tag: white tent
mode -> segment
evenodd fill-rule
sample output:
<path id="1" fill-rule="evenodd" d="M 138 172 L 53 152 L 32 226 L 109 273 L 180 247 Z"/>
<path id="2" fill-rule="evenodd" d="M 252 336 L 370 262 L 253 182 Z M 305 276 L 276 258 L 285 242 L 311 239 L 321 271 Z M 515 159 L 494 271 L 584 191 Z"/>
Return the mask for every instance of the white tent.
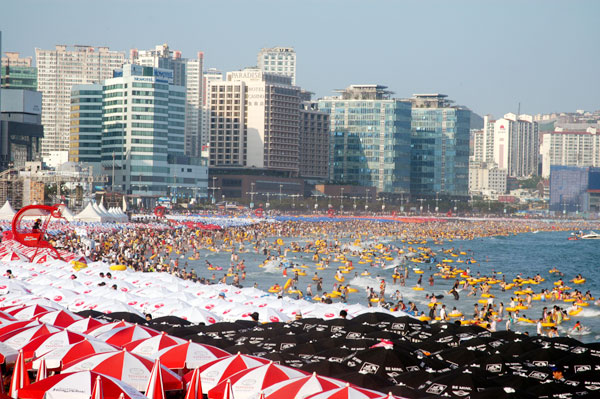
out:
<path id="1" fill-rule="evenodd" d="M 94 207 L 91 202 L 90 202 L 81 212 L 74 217 L 75 220 L 89 222 L 102 222 L 106 221 L 106 218 L 96 211 Z"/>
<path id="2" fill-rule="evenodd" d="M 4 205 L 0 208 L 0 220 L 12 220 L 14 216 L 16 213 L 10 204 L 8 200 L 7 200 Z"/>
<path id="3" fill-rule="evenodd" d="M 114 220 L 111 215 L 109 215 L 106 211 L 106 210 L 103 211 L 101 207 L 95 202 L 93 202 L 92 205 L 95 211 L 103 218 L 103 222 L 114 221 Z"/>
<path id="4" fill-rule="evenodd" d="M 73 221 L 75 216 L 74 215 L 71 210 L 66 207 L 66 205 L 61 205 L 60 208 L 61 213 L 64 218 L 68 221 Z"/>

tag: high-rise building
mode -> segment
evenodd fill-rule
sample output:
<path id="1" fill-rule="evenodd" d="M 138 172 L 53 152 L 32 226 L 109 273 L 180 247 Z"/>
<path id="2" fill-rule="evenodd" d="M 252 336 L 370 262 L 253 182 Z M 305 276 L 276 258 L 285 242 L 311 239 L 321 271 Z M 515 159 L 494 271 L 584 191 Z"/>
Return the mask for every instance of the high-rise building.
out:
<path id="1" fill-rule="evenodd" d="M 122 67 L 125 57 L 124 52 L 110 51 L 107 47 L 75 46 L 71 50 L 65 45 L 57 45 L 54 50 L 45 50 L 36 48 L 36 59 L 38 70 L 38 91 L 43 93 L 42 112 L 42 123 L 44 127 L 44 139 L 42 143 L 42 156 L 47 157 L 54 153 L 65 154 L 64 158 L 68 159 L 70 132 L 70 113 L 71 89 L 74 84 L 99 83 L 112 76 L 114 70 Z"/>
<path id="2" fill-rule="evenodd" d="M 412 99 L 410 175 L 410 189 L 411 195 L 440 195 L 463 196 L 468 195 L 469 172 L 470 110 L 464 107 L 452 105 L 445 94 L 415 94 Z"/>
<path id="3" fill-rule="evenodd" d="M 293 47 L 276 47 L 272 48 L 262 48 L 258 55 L 257 62 L 258 68 L 264 72 L 286 76 L 290 77 L 292 86 L 296 84 L 296 53 Z"/>
<path id="4" fill-rule="evenodd" d="M 550 168 L 550 200 L 549 209 L 550 211 L 566 213 L 569 212 L 600 212 L 600 168 L 592 167 L 584 167 L 552 165 Z"/>
<path id="5" fill-rule="evenodd" d="M 143 50 L 139 51 L 135 49 L 130 50 L 130 59 L 132 64 L 134 64 L 169 70 L 173 70 L 173 84 L 177 86 L 186 86 L 186 92 L 185 147 L 185 154 L 190 156 L 201 157 L 202 137 L 202 112 L 204 96 L 203 87 L 203 70 L 204 54 L 198 51 L 196 59 L 192 59 L 182 58 L 182 51 L 171 50 L 167 44 L 155 46 L 154 50 Z"/>
<path id="6" fill-rule="evenodd" d="M 223 81 L 223 73 L 215 68 L 211 68 L 203 72 L 203 80 L 202 93 L 203 97 L 202 104 L 203 104 L 201 122 L 201 144 L 202 152 L 207 154 L 209 153 L 208 149 L 210 141 L 210 117 L 209 96 L 210 86 L 211 82 L 218 82 Z"/>
<path id="7" fill-rule="evenodd" d="M 249 68 L 242 71 L 228 72 L 225 81 L 212 81 L 209 88 L 210 126 L 210 166 L 234 166 L 263 168 L 284 171 L 294 174 L 299 173 L 299 136 L 300 88 L 291 85 L 290 77 L 266 73 L 254 68 Z"/>
<path id="8" fill-rule="evenodd" d="M 409 193 L 410 147 L 410 128 L 411 104 L 391 97 L 391 92 L 381 85 L 351 85 L 335 97 L 326 97 L 318 101 L 319 110 L 330 113 L 330 162 L 329 179 L 340 184 L 349 183 L 376 187 L 378 191 L 393 193 Z"/>
<path id="9" fill-rule="evenodd" d="M 508 112 L 502 119 L 494 120 L 489 116 L 484 116 L 484 132 L 486 147 L 485 161 L 496 163 L 500 169 L 507 169 L 509 177 L 524 177 L 538 175 L 539 151 L 539 134 L 537 122 L 533 121 L 533 117 L 529 115 L 516 115 Z"/>
<path id="10" fill-rule="evenodd" d="M 151 206 L 157 196 L 169 196 L 175 199 L 180 197 L 193 198 L 206 196 L 208 176 L 207 168 L 199 158 L 184 156 L 185 118 L 185 87 L 173 85 L 173 71 L 130 64 L 124 66 L 122 71 L 115 71 L 115 77 L 104 81 L 103 88 L 103 107 L 102 162 L 106 175 L 111 176 L 112 191 L 120 191 L 137 197 L 144 206 Z"/>
<path id="11" fill-rule="evenodd" d="M 5 88 L 14 89 L 37 90 L 37 68 L 32 66 L 32 57 L 21 58 L 18 52 L 6 52 L 1 62 L 1 86 Z"/>
<path id="12" fill-rule="evenodd" d="M 88 163 L 100 173 L 102 134 L 102 119 L 103 115 L 102 108 L 102 84 L 87 84 L 85 85 L 72 85 L 71 94 L 70 133 L 70 140 L 69 161 Z"/>
<path id="13" fill-rule="evenodd" d="M 303 101 L 300 111 L 299 142 L 299 172 L 301 177 L 319 180 L 327 180 L 329 172 L 329 146 L 330 124 L 330 117 L 329 113 L 318 110 L 318 103 L 310 101 Z"/>
<path id="14" fill-rule="evenodd" d="M 600 167 L 600 131 L 595 128 L 589 128 L 583 131 L 569 131 L 558 128 L 553 132 L 548 132 L 543 134 L 543 139 L 541 147 L 542 163 L 542 176 L 547 179 L 550 175 L 550 171 L 552 166 Z"/>

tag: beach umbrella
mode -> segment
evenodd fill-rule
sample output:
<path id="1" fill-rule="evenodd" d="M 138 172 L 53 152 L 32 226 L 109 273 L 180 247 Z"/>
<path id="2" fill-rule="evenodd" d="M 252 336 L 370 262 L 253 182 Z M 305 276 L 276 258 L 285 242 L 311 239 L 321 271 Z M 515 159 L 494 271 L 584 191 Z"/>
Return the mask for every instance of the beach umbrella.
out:
<path id="1" fill-rule="evenodd" d="M 321 361 L 317 362 L 311 362 L 304 365 L 300 369 L 309 373 L 315 372 L 320 375 L 331 377 L 336 377 L 353 371 L 353 369 L 344 364 L 336 362 L 326 361 Z"/>
<path id="2" fill-rule="evenodd" d="M 0 295 L 15 294 L 33 294 L 22 282 L 16 281 L 13 279 L 6 279 L 0 277 Z"/>
<path id="3" fill-rule="evenodd" d="M 32 384 L 20 390 L 18 398 L 23 399 L 91 399 L 93 391 L 97 393 L 98 389 L 94 390 L 99 377 L 103 396 L 105 398 L 120 398 L 121 396 L 125 399 L 148 399 L 133 387 L 115 378 L 92 371 L 82 371 L 80 372 L 61 373 Z"/>
<path id="4" fill-rule="evenodd" d="M 34 305 L 30 305 L 17 309 L 7 312 L 19 320 L 29 320 L 47 313 L 56 311 L 59 309 L 55 308 L 36 304 Z"/>
<path id="5" fill-rule="evenodd" d="M 146 389 L 144 391 L 147 398 L 152 399 L 165 399 L 165 394 L 162 381 L 161 364 L 159 358 L 156 358 L 148 382 Z"/>
<path id="6" fill-rule="evenodd" d="M 46 364 L 44 360 L 42 359 L 39 364 L 39 365 L 36 377 L 36 382 L 40 381 L 46 378 L 47 378 L 48 374 Z"/>
<path id="7" fill-rule="evenodd" d="M 44 336 L 56 332 L 61 331 L 60 329 L 46 324 L 40 324 L 21 328 L 4 334 L 0 336 L 0 341 L 16 349 L 19 349 L 29 342 L 36 338 Z"/>
<path id="8" fill-rule="evenodd" d="M 145 390 L 152 369 L 154 365 L 153 361 L 149 359 L 123 350 L 124 351 L 102 353 L 90 355 L 79 359 L 63 366 L 63 372 L 70 372 L 90 370 L 105 374 L 121 380 L 134 387 L 139 390 Z M 161 368 L 164 390 L 177 390 L 182 389 L 182 383 L 180 377 L 162 365 Z"/>
<path id="9" fill-rule="evenodd" d="M 113 322 L 107 323 L 94 326 L 84 332 L 87 334 L 96 337 L 101 334 L 108 331 L 115 329 L 120 329 L 129 326 L 134 325 L 125 321 L 115 321 Z"/>
<path id="10" fill-rule="evenodd" d="M 185 399 L 203 399 L 203 394 L 201 380 L 200 372 L 199 368 L 195 368 L 193 372 L 187 388 Z"/>
<path id="11" fill-rule="evenodd" d="M 25 262 L 29 262 L 30 260 L 29 258 L 20 252 L 12 249 L 5 254 L 0 258 L 0 261 L 7 262 L 18 261 Z"/>
<path id="12" fill-rule="evenodd" d="M 219 322 L 223 319 L 214 313 L 207 310 L 196 307 L 188 308 L 180 308 L 176 309 L 172 312 L 172 316 L 180 318 L 183 318 L 188 321 L 196 324 L 200 323 L 204 323 L 206 325 L 214 324 Z"/>
<path id="13" fill-rule="evenodd" d="M 10 346 L 2 342 L 0 342 L 0 364 L 5 363 L 6 361 L 7 364 L 14 363 L 16 360 L 18 355 L 18 351 Z"/>
<path id="14" fill-rule="evenodd" d="M 234 399 L 234 395 L 233 393 L 231 381 L 228 379 L 227 379 L 223 396 L 222 395 L 222 399 Z"/>
<path id="15" fill-rule="evenodd" d="M 345 381 L 352 381 L 352 383 L 358 386 L 369 389 L 380 390 L 384 390 L 393 385 L 394 384 L 387 379 L 378 375 L 372 374 L 365 374 L 354 371 L 353 372 L 338 375 L 335 377 Z"/>
<path id="16" fill-rule="evenodd" d="M 22 348 L 26 358 L 30 358 L 34 356 L 39 357 L 55 349 L 61 348 L 86 339 L 86 336 L 81 334 L 66 330 L 62 330 L 49 334 L 38 337 L 25 344 Z"/>
<path id="17" fill-rule="evenodd" d="M 90 316 L 77 320 L 72 323 L 66 327 L 67 330 L 79 333 L 84 333 L 89 330 L 102 325 L 106 324 Z"/>
<path id="18" fill-rule="evenodd" d="M 412 389 L 416 390 L 426 382 L 436 377 L 442 375 L 435 372 L 428 371 L 416 370 L 414 371 L 409 371 L 401 374 L 395 377 L 396 382 L 397 380 L 397 385 L 402 386 L 406 386 Z M 418 392 L 420 396 L 423 396 L 422 392 Z"/>
<path id="19" fill-rule="evenodd" d="M 400 349 L 393 350 L 382 347 L 377 347 L 364 350 L 349 358 L 346 362 L 348 366 L 355 369 L 362 374 L 371 374 L 386 378 L 393 382 L 393 377 L 403 372 L 423 368 L 425 364 L 423 360 L 417 357 L 417 352 L 410 353 Z"/>
<path id="20" fill-rule="evenodd" d="M 180 326 L 187 326 L 192 324 L 192 322 L 186 319 L 178 317 L 173 315 L 164 316 L 153 318 L 149 323 L 151 327 L 155 328 L 159 325 Z"/>
<path id="21" fill-rule="evenodd" d="M 511 387 L 491 387 L 473 393 L 468 397 L 471 399 L 538 399 L 538 397 L 528 393 L 522 390 L 517 390 Z"/>
<path id="22" fill-rule="evenodd" d="M 123 348 L 133 353 L 148 357 L 152 357 L 160 351 L 167 348 L 180 344 L 184 344 L 188 341 L 167 334 L 164 332 L 149 338 L 144 338 L 125 344 Z M 168 364 L 167 367 L 172 368 Z"/>
<path id="23" fill-rule="evenodd" d="M 452 397 L 464 397 L 480 388 L 495 386 L 495 384 L 489 381 L 486 374 L 475 369 L 461 368 L 443 374 L 425 382 L 417 389 L 427 394 L 438 395 L 444 395 Z"/>
<path id="24" fill-rule="evenodd" d="M 290 398 L 303 399 L 313 394 L 320 392 L 342 387 L 346 384 L 344 381 L 318 375 L 315 373 L 312 374 L 278 382 L 263 390 L 266 399 L 286 399 Z"/>
<path id="25" fill-rule="evenodd" d="M 304 399 L 369 399 L 380 398 L 385 396 L 383 393 L 376 391 L 368 389 L 362 388 L 347 383 L 344 387 L 332 389 L 327 391 L 322 392 L 311 395 Z"/>
<path id="26" fill-rule="evenodd" d="M 146 319 L 142 317 L 137 313 L 125 312 L 109 312 L 111 313 L 106 313 L 99 316 L 101 318 L 110 321 L 124 321 L 135 324 L 143 324 L 147 323 Z"/>
<path id="27" fill-rule="evenodd" d="M 203 391 L 205 394 L 223 380 L 224 381 L 237 372 L 269 363 L 268 360 L 252 356 L 245 355 L 239 354 L 228 356 L 214 360 L 201 366 L 200 365 L 201 380 Z M 192 371 L 184 376 L 186 383 L 192 377 Z"/>
<path id="28" fill-rule="evenodd" d="M 9 322 L 5 324 L 0 325 L 0 336 L 1 336 L 12 331 L 20 329 L 25 327 L 29 327 L 38 325 L 42 324 L 36 319 L 34 320 L 25 320 Z"/>
<path id="29" fill-rule="evenodd" d="M 274 351 L 267 353 L 263 356 L 264 358 L 290 367 L 299 368 L 303 367 L 307 363 L 303 359 L 291 353 L 282 353 L 278 351 Z"/>
<path id="30" fill-rule="evenodd" d="M 30 381 L 25 366 L 24 356 L 22 351 L 19 351 L 18 357 L 17 357 L 11 380 L 10 389 L 9 393 L 11 397 L 16 398 L 20 390 L 29 385 Z"/>
<path id="31" fill-rule="evenodd" d="M 298 377 L 305 376 L 305 372 L 292 368 L 270 362 L 270 363 L 241 371 L 227 378 L 231 383 L 231 387 L 234 397 L 238 399 L 245 399 L 257 396 L 265 389 L 276 383 Z M 220 398 L 225 396 L 227 381 L 222 381 L 208 392 L 208 396 L 212 398 Z"/>
<path id="32" fill-rule="evenodd" d="M 0 322 L 5 323 L 13 322 L 18 320 L 15 317 L 8 313 L 1 311 L 0 312 Z"/>
<path id="33" fill-rule="evenodd" d="M 362 323 L 373 324 L 377 324 L 383 322 L 393 322 L 397 321 L 398 317 L 390 313 L 365 311 L 365 312 L 358 315 L 351 319 L 355 323 L 364 324 Z"/>
<path id="34" fill-rule="evenodd" d="M 61 368 L 61 366 L 75 361 L 81 358 L 94 354 L 114 351 L 118 351 L 117 347 L 95 339 L 87 339 L 62 347 L 53 350 L 41 356 L 34 359 L 31 364 L 33 369 L 38 369 L 41 361 L 43 359 L 49 369 L 56 369 Z"/>
<path id="35" fill-rule="evenodd" d="M 136 340 L 148 338 L 155 336 L 160 335 L 160 332 L 148 327 L 137 325 L 132 325 L 119 328 L 114 328 L 101 334 L 96 335 L 97 338 L 110 344 L 121 346 Z"/>
<path id="36" fill-rule="evenodd" d="M 171 369 L 194 369 L 217 359 L 231 356 L 231 354 L 214 346 L 196 343 L 189 341 L 183 342 L 160 350 L 154 357 L 160 358 L 162 363 L 167 367 Z"/>
<path id="37" fill-rule="evenodd" d="M 104 396 L 102 386 L 101 378 L 97 375 L 90 397 L 90 399 L 104 399 Z"/>
<path id="38" fill-rule="evenodd" d="M 66 310 L 59 310 L 57 311 L 53 311 L 46 313 L 38 319 L 41 321 L 41 322 L 64 328 L 68 327 L 76 321 L 84 319 L 82 317 L 71 312 Z"/>

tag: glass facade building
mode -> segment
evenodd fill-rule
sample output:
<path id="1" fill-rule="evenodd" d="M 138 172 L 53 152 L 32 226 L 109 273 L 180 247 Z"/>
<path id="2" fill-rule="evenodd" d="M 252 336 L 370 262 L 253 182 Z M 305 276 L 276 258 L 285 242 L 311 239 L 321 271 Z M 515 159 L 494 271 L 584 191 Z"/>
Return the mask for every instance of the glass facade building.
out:
<path id="1" fill-rule="evenodd" d="M 433 95 L 415 95 L 412 100 L 411 126 L 410 177 L 410 189 L 411 195 L 423 195 L 428 196 L 435 195 L 468 196 L 469 168 L 470 110 L 461 107 L 451 106 L 445 95 L 435 94 Z"/>
<path id="2" fill-rule="evenodd" d="M 85 85 L 76 85 L 72 87 L 71 94 L 70 144 L 69 157 L 69 162 L 81 162 L 93 164 L 99 168 L 101 160 L 102 124 L 102 85 L 98 84 L 89 84 Z"/>
<path id="3" fill-rule="evenodd" d="M 3 65 L 1 68 L 1 87 L 12 89 L 37 90 L 37 68 L 28 66 L 15 66 Z"/>
<path id="4" fill-rule="evenodd" d="M 600 212 L 600 168 L 592 167 L 581 167 L 552 165 L 550 168 L 550 211 L 567 213 L 578 212 Z"/>
<path id="5" fill-rule="evenodd" d="M 342 184 L 356 184 L 376 187 L 379 192 L 398 193 L 408 193 L 410 180 L 410 130 L 411 106 L 408 102 L 390 98 L 385 86 L 373 85 L 353 85 L 344 90 L 339 97 L 321 99 L 318 104 L 319 110 L 330 113 L 330 164 L 329 177 L 331 181 Z"/>

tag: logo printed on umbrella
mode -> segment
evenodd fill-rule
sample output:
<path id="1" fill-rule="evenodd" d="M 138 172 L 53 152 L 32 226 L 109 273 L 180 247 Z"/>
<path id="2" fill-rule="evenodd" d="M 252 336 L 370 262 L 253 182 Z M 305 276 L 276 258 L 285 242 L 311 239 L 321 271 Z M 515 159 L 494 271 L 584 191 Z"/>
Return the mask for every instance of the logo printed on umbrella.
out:
<path id="1" fill-rule="evenodd" d="M 133 378 L 138 378 L 146 373 L 147 371 L 141 368 L 131 368 L 130 370 L 129 368 L 129 373 L 136 377 Z"/>
<path id="2" fill-rule="evenodd" d="M 530 378 L 534 378 L 540 380 L 545 380 L 549 375 L 549 374 L 537 371 L 533 371 L 528 375 Z"/>
<path id="3" fill-rule="evenodd" d="M 58 302 L 62 301 L 63 297 L 59 295 L 57 296 L 56 296 L 52 299 L 56 302 Z"/>
<path id="4" fill-rule="evenodd" d="M 454 395 L 462 397 L 465 396 L 469 395 L 471 392 L 472 391 L 459 390 L 455 391 L 453 390 L 452 392 Z"/>
<path id="5" fill-rule="evenodd" d="M 359 373 L 364 374 L 376 374 L 380 367 L 381 366 L 372 363 L 364 362 L 359 371 Z"/>
<path id="6" fill-rule="evenodd" d="M 589 365 L 575 365 L 574 368 L 575 373 L 583 372 L 587 371 L 591 371 L 592 369 L 593 368 Z"/>
<path id="7" fill-rule="evenodd" d="M 424 392 L 429 393 L 436 395 L 438 395 L 442 393 L 447 387 L 447 385 L 445 385 L 436 383 L 434 384 L 433 384 Z"/>
<path id="8" fill-rule="evenodd" d="M 502 369 L 502 365 L 500 364 L 490 364 L 486 365 L 486 370 L 489 372 L 493 373 L 497 373 L 501 371 Z"/>

